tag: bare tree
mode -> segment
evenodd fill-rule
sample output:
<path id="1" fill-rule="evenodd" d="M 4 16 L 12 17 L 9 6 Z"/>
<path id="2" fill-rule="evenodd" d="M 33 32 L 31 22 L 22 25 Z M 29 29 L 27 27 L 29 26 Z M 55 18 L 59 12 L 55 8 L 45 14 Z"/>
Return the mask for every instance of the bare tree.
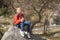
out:
<path id="1" fill-rule="evenodd" d="M 13 8 L 15 12 L 15 8 L 18 6 L 20 6 L 23 10 L 28 12 L 30 10 L 34 10 L 35 13 L 39 15 L 38 16 L 39 20 L 32 22 L 31 29 L 32 32 L 32 28 L 33 29 L 35 24 L 40 23 L 41 23 L 42 15 L 45 10 L 43 9 L 50 8 L 54 10 L 55 10 L 55 2 L 52 1 L 57 1 L 55 0 L 9 0 L 7 5 L 9 5 L 9 7 Z M 46 22 L 49 23 L 47 22 L 49 17 L 47 16 L 46 15 L 46 19 L 44 23 L 44 31 L 45 29 Z M 52 5 L 51 1 L 52 2 L 54 3 Z"/>

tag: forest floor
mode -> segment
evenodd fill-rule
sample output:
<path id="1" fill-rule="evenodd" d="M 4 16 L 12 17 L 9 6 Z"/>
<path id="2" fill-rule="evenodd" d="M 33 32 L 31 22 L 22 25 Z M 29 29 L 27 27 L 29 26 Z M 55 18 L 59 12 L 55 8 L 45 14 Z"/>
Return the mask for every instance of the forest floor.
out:
<path id="1" fill-rule="evenodd" d="M 50 40 L 60 40 L 60 25 L 55 25 L 57 26 L 49 26 L 47 29 L 47 34 L 43 34 L 43 31 L 44 27 L 42 27 L 34 28 L 32 32 L 33 32 L 32 38 L 33 37 L 35 40 L 35 37 L 39 39 L 43 39 Z M 12 25 L 8 25 L 6 29 L 5 28 L 5 32 L 7 28 L 8 31 L 8 28 Z"/>
<path id="2" fill-rule="evenodd" d="M 43 34 L 43 31 L 44 27 L 36 28 L 33 29 L 33 34 L 40 34 L 37 36 L 41 36 L 41 37 L 46 39 L 49 40 L 60 40 L 60 25 L 55 25 L 57 26 L 49 26 L 47 29 L 47 34 Z"/>
<path id="3" fill-rule="evenodd" d="M 42 27 L 34 27 L 32 32 L 33 32 L 33 35 L 35 39 L 36 36 L 37 38 L 42 38 L 47 40 L 60 40 L 60 25 L 56 25 L 56 26 L 50 26 L 47 28 L 47 34 L 45 35 L 45 34 L 43 34 L 44 27 L 42 26 Z M 12 26 L 12 24 L 11 25 L 5 24 L 7 22 L 11 19 L 7 20 L 8 18 L 4 20 L 3 19 L 0 19 L 0 20 L 2 20 L 2 21 L 0 21 L 0 24 L 1 22 L 6 22 L 2 24 L 2 28 L 0 28 L 0 29 L 2 29 L 2 30 L 0 30 L 1 31 L 5 32 L 6 30 L 8 30 L 8 28 Z M 12 21 L 12 20 L 11 21 Z M 3 25 L 4 24 L 4 25 Z M 1 27 L 1 26 L 0 26 Z"/>

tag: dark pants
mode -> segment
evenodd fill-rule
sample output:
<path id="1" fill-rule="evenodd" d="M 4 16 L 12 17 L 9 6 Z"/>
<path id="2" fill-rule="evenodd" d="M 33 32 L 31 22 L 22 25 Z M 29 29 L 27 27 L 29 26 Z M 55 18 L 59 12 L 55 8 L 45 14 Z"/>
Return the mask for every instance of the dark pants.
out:
<path id="1" fill-rule="evenodd" d="M 24 31 L 24 27 L 26 24 L 27 30 L 29 33 L 30 31 L 30 21 L 23 21 L 25 22 L 20 22 L 22 23 L 15 25 L 21 29 L 21 31 Z"/>

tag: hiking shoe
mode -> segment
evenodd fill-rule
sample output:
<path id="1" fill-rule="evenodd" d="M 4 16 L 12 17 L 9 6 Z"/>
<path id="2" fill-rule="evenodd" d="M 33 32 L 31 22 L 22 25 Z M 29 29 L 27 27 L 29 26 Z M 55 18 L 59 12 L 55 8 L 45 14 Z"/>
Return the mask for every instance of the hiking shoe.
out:
<path id="1" fill-rule="evenodd" d="M 30 35 L 30 33 L 27 33 L 27 37 L 30 38 L 31 38 Z"/>
<path id="2" fill-rule="evenodd" d="M 23 38 L 24 36 L 24 31 L 21 31 L 20 29 L 20 33 Z"/>
<path id="3" fill-rule="evenodd" d="M 26 31 L 23 33 L 28 34 L 28 32 Z"/>

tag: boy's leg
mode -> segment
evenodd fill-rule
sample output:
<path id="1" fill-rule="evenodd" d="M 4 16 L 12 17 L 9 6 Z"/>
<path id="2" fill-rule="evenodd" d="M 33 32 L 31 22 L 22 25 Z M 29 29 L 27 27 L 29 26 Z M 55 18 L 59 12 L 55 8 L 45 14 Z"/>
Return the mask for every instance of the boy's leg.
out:
<path id="1" fill-rule="evenodd" d="M 25 21 L 24 24 L 25 25 L 27 26 L 27 31 L 30 32 L 30 21 Z"/>
<path id="2" fill-rule="evenodd" d="M 20 27 L 21 31 L 20 32 L 22 37 L 24 37 L 24 22 L 22 22 L 21 24 L 20 22 Z"/>
<path id="3" fill-rule="evenodd" d="M 30 32 L 29 34 L 30 30 L 30 21 L 25 21 L 24 24 L 27 25 L 27 30 L 26 35 L 27 33 L 28 38 L 30 38 Z"/>
<path id="4" fill-rule="evenodd" d="M 24 23 L 23 22 L 21 23 L 16 25 L 16 27 L 20 28 L 20 33 L 23 38 L 24 36 Z"/>
<path id="5" fill-rule="evenodd" d="M 24 32 L 24 22 L 21 23 L 16 25 L 16 27 L 20 28 L 22 32 L 23 30 Z"/>
<path id="6" fill-rule="evenodd" d="M 20 24 L 17 24 L 16 27 L 20 28 Z"/>

